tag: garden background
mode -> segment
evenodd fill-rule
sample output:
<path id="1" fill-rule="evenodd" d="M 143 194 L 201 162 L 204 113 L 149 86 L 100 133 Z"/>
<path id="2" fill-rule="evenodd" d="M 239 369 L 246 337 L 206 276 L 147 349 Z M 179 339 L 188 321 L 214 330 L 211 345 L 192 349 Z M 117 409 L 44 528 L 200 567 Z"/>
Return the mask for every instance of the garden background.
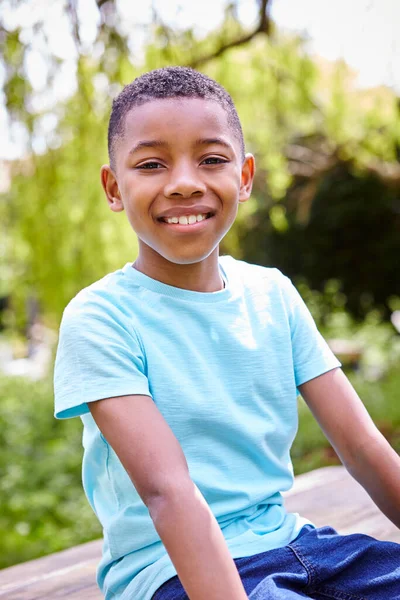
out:
<path id="1" fill-rule="evenodd" d="M 300 3 L 310 10 L 310 0 L 219 0 L 222 16 L 215 25 L 198 28 L 195 18 L 179 20 L 181 3 L 170 4 L 170 18 L 160 3 L 141 2 L 148 14 L 142 21 L 126 2 L 109 0 L 4 0 L 0 5 L 0 71 L 2 114 L 0 181 L 0 507 L 0 568 L 101 536 L 101 530 L 84 497 L 79 476 L 82 453 L 80 420 L 60 422 L 53 419 L 52 365 L 58 325 L 65 305 L 81 288 L 136 257 L 137 243 L 123 215 L 109 213 L 99 182 L 99 167 L 107 161 L 106 132 L 111 101 L 121 87 L 146 70 L 167 65 L 190 65 L 217 79 L 232 94 L 242 121 L 248 151 L 255 155 L 258 167 L 252 200 L 242 206 L 236 223 L 224 241 L 222 251 L 251 262 L 279 267 L 295 281 L 323 333 L 344 358 L 346 370 L 384 435 L 400 452 L 400 346 L 397 328 L 400 305 L 400 99 L 395 85 L 360 86 L 356 71 L 343 60 L 332 62 L 310 50 L 306 37 L 280 26 L 274 11 L 283 3 L 289 11 Z M 300 398 L 300 429 L 292 452 L 296 473 L 339 462 Z M 372 1 L 358 0 L 356 10 L 345 15 L 345 2 L 322 0 L 312 8 L 321 13 L 330 6 L 352 20 L 355 33 Z M 363 43 L 375 44 L 384 20 L 371 21 Z M 381 0 L 379 11 L 389 20 L 400 16 L 393 0 Z M 218 3 L 204 0 L 202 9 L 212 17 Z M 373 51 L 379 62 L 380 46 Z"/>

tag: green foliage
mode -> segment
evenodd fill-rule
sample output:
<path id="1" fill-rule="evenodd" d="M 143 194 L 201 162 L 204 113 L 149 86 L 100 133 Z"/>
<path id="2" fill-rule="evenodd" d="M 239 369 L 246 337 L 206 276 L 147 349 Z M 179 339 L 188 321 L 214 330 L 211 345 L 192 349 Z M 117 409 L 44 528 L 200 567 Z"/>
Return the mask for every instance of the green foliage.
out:
<path id="1" fill-rule="evenodd" d="M 79 93 L 70 100 L 65 108 L 65 114 L 58 127 L 57 136 L 63 144 L 47 151 L 43 156 L 32 155 L 28 164 L 22 163 L 20 172 L 14 176 L 11 189 L 5 198 L 9 209 L 10 226 L 8 232 L 12 236 L 14 251 L 13 295 L 15 306 L 23 308 L 26 297 L 33 295 L 39 298 L 43 311 L 57 322 L 66 303 L 83 287 L 135 257 L 137 248 L 136 239 L 124 216 L 111 214 L 107 207 L 99 176 L 100 166 L 107 161 L 107 122 L 104 116 L 104 106 L 97 96 L 90 69 L 82 60 L 79 76 L 80 84 Z"/>
<path id="2" fill-rule="evenodd" d="M 5 89 L 10 118 L 25 124 L 29 135 L 29 156 L 15 168 L 11 190 L 1 198 L 0 215 L 7 224 L 6 252 L 0 255 L 0 270 L 21 321 L 27 296 L 38 297 L 45 315 L 57 323 L 64 305 L 79 289 L 136 256 L 137 244 L 124 216 L 109 214 L 99 182 L 99 166 L 107 160 L 106 129 L 111 99 L 123 84 L 145 70 L 169 64 L 195 64 L 224 85 L 234 98 L 242 121 L 248 149 L 256 155 L 258 167 L 252 200 L 241 208 L 237 222 L 224 241 L 222 250 L 257 263 L 281 266 L 291 275 L 304 274 L 313 288 L 322 287 L 327 278 L 342 278 L 341 266 L 355 263 L 371 261 L 376 247 L 367 255 L 368 245 L 359 247 L 350 244 L 343 262 L 326 274 L 317 262 L 327 252 L 316 245 L 309 245 L 310 208 L 327 223 L 341 228 L 354 190 L 343 187 L 338 198 L 335 172 L 316 179 L 316 187 L 297 196 L 291 192 L 299 188 L 286 148 L 307 146 L 308 140 L 323 139 L 323 152 L 352 164 L 360 183 L 357 202 L 353 203 L 354 224 L 365 212 L 361 203 L 370 182 L 364 175 L 372 160 L 394 162 L 400 138 L 400 127 L 395 99 L 389 92 L 369 96 L 355 91 L 347 66 L 340 64 L 331 73 L 319 66 L 305 53 L 302 39 L 274 34 L 273 39 L 260 34 L 248 43 L 218 54 L 218 48 L 246 33 L 236 16 L 233 5 L 227 5 L 226 18 L 219 29 L 202 38 L 197 37 L 192 29 L 177 31 L 156 20 L 148 36 L 143 60 L 136 60 L 128 53 L 133 34 L 122 27 L 122 18 L 116 2 L 108 2 L 100 7 L 97 32 L 91 45 L 85 46 L 79 37 L 79 22 L 71 21 L 77 53 L 76 68 L 76 91 L 67 100 L 42 108 L 43 104 L 36 102 L 26 65 L 30 40 L 41 34 L 44 41 L 43 24 L 35 23 L 35 34 L 26 30 L 3 31 L 6 51 L 2 60 L 6 66 Z M 397 210 L 397 193 L 384 184 L 369 193 L 368 213 L 375 224 L 377 212 L 391 206 L 385 215 Z M 50 89 L 61 60 L 43 43 Z M 384 245 L 385 254 L 374 261 L 374 267 L 398 254 L 397 237 L 389 234 Z M 384 279 L 388 283 L 381 296 L 399 295 L 391 271 Z M 331 240 L 320 220 L 316 224 L 320 240 L 329 245 Z M 49 133 L 44 132 L 43 125 L 46 115 L 56 123 Z M 368 288 L 354 287 L 355 304 Z M 376 226 L 374 232 L 379 248 L 382 234 Z M 215 53 L 217 58 L 201 63 L 202 57 Z M 376 272 L 371 268 L 371 278 L 378 284 Z M 393 231 L 397 227 L 395 219 L 391 219 Z M 303 168 L 315 169 L 306 162 Z M 331 252 L 332 259 L 340 254 Z"/>
<path id="3" fill-rule="evenodd" d="M 298 282 L 298 288 L 322 334 L 327 340 L 336 338 L 350 340 L 360 348 L 362 352 L 359 368 L 362 376 L 368 380 L 379 378 L 383 374 L 395 368 L 400 359 L 400 337 L 392 325 L 384 320 L 381 312 L 377 310 L 370 310 L 362 321 L 355 320 L 346 309 L 347 298 L 342 289 L 342 284 L 337 280 L 328 280 L 323 291 L 311 290 L 304 279 Z"/>
<path id="4" fill-rule="evenodd" d="M 23 43 L 21 41 L 21 30 L 18 28 L 6 35 L 4 40 L 3 49 L 4 64 L 6 65 L 6 75 L 4 85 L 4 91 L 6 102 L 6 107 L 12 117 L 19 119 L 26 122 L 28 118 L 26 107 L 26 100 L 29 96 L 32 90 L 29 80 L 25 77 L 23 68 L 24 64 L 25 50 Z"/>
<path id="5" fill-rule="evenodd" d="M 296 280 L 304 277 L 311 288 L 322 291 L 328 280 L 335 279 L 341 282 L 345 308 L 361 319 L 373 309 L 382 310 L 386 319 L 390 313 L 390 296 L 400 296 L 400 281 L 398 277 L 398 257 L 400 250 L 400 239 L 398 233 L 398 220 L 399 190 L 371 172 L 355 173 L 354 168 L 346 162 L 336 162 L 332 168 L 314 181 L 299 182 L 291 187 L 279 205 L 286 220 L 280 228 L 270 207 L 260 208 L 254 216 L 252 223 L 242 223 L 239 234 L 239 243 L 247 260 L 261 264 L 276 266 Z"/>
<path id="6" fill-rule="evenodd" d="M 373 382 L 367 381 L 357 373 L 348 373 L 350 379 L 367 408 L 376 425 L 398 453 L 400 453 L 400 405 L 398 401 L 398 391 L 400 387 L 400 379 L 399 362 L 385 377 Z M 325 437 L 304 401 L 300 397 L 299 402 L 299 430 L 291 451 L 295 474 L 299 474 L 319 467 L 341 463 Z"/>
<path id="7" fill-rule="evenodd" d="M 53 396 L 51 380 L 33 383 L 22 379 L 0 378 L 0 494 L 1 500 L 0 523 L 0 537 L 2 541 L 2 549 L 0 557 L 0 568 L 19 562 L 32 559 L 101 536 L 101 529 L 84 496 L 81 483 L 81 462 L 82 456 L 81 433 L 82 426 L 78 419 L 67 421 L 56 421 L 53 416 Z"/>

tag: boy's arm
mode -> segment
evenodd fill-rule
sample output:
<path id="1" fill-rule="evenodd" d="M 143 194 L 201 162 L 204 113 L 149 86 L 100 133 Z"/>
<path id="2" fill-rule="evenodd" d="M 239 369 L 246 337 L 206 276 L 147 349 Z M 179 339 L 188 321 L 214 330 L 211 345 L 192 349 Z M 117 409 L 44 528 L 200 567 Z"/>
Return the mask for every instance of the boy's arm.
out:
<path id="1" fill-rule="evenodd" d="M 187 464 L 180 445 L 151 398 L 147 396 L 133 395 L 106 399 L 89 403 L 91 412 L 99 428 L 118 456 L 146 506 L 190 600 L 219 600 L 224 597 L 233 600 L 245 600 L 247 596 L 219 526 L 207 504 L 190 477 Z"/>
<path id="2" fill-rule="evenodd" d="M 341 460 L 353 477 L 363 486 L 380 509 L 400 529 L 400 458 L 374 424 L 365 407 L 349 381 L 341 369 L 334 369 L 299 386 L 300 392 Z"/>

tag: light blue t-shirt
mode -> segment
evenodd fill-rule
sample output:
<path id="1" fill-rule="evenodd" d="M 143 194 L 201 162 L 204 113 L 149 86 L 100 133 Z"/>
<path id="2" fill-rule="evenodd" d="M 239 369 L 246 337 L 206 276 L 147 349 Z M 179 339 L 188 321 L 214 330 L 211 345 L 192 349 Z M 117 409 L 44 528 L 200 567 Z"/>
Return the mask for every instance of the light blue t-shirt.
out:
<path id="1" fill-rule="evenodd" d="M 285 545 L 295 538 L 306 521 L 297 515 L 285 513 L 281 493 L 292 486 L 293 472 L 289 451 L 297 430 L 297 386 L 340 365 L 319 333 L 308 310 L 290 281 L 277 270 L 248 264 L 229 257 L 221 257 L 220 267 L 226 282 L 225 289 L 212 293 L 202 293 L 176 288 L 152 279 L 128 265 L 80 292 L 66 308 L 62 321 L 55 370 L 55 413 L 58 418 L 81 416 L 84 426 L 83 485 L 89 501 L 104 528 L 103 558 L 98 570 L 98 582 L 107 600 L 150 600 L 155 591 L 176 572 L 155 529 L 149 514 L 115 453 L 97 428 L 86 403 L 104 398 L 134 394 L 150 395 L 176 435 L 185 454 L 191 475 L 217 519 L 234 558 L 247 556 Z"/>

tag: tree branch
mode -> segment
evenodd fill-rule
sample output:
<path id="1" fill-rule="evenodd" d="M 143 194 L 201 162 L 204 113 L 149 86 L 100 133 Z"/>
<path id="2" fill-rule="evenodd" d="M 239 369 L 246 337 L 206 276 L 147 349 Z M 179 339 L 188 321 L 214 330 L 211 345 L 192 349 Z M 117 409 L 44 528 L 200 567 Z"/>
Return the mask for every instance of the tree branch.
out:
<path id="1" fill-rule="evenodd" d="M 96 0 L 96 3 L 99 10 L 101 9 L 103 5 L 107 3 L 110 0 Z"/>
<path id="2" fill-rule="evenodd" d="M 253 31 L 243 36 L 222 44 L 217 50 L 204 56 L 191 61 L 189 66 L 196 68 L 209 61 L 222 55 L 226 51 L 230 49 L 247 43 L 253 39 L 257 34 L 262 33 L 268 35 L 270 34 L 271 24 L 270 18 L 268 13 L 272 2 L 272 0 L 259 0 L 260 5 L 259 8 L 259 16 L 257 25 Z"/>
<path id="3" fill-rule="evenodd" d="M 387 186 L 396 190 L 400 190 L 400 163 L 391 163 L 383 161 L 376 159 L 372 159 L 370 163 L 367 166 L 367 170 L 372 173 L 376 176 Z"/>
<path id="4" fill-rule="evenodd" d="M 79 24 L 78 17 L 77 13 L 76 0 L 68 0 L 66 7 L 68 14 L 69 12 L 71 22 L 73 39 L 79 56 L 80 53 L 81 43 L 79 28 Z"/>

